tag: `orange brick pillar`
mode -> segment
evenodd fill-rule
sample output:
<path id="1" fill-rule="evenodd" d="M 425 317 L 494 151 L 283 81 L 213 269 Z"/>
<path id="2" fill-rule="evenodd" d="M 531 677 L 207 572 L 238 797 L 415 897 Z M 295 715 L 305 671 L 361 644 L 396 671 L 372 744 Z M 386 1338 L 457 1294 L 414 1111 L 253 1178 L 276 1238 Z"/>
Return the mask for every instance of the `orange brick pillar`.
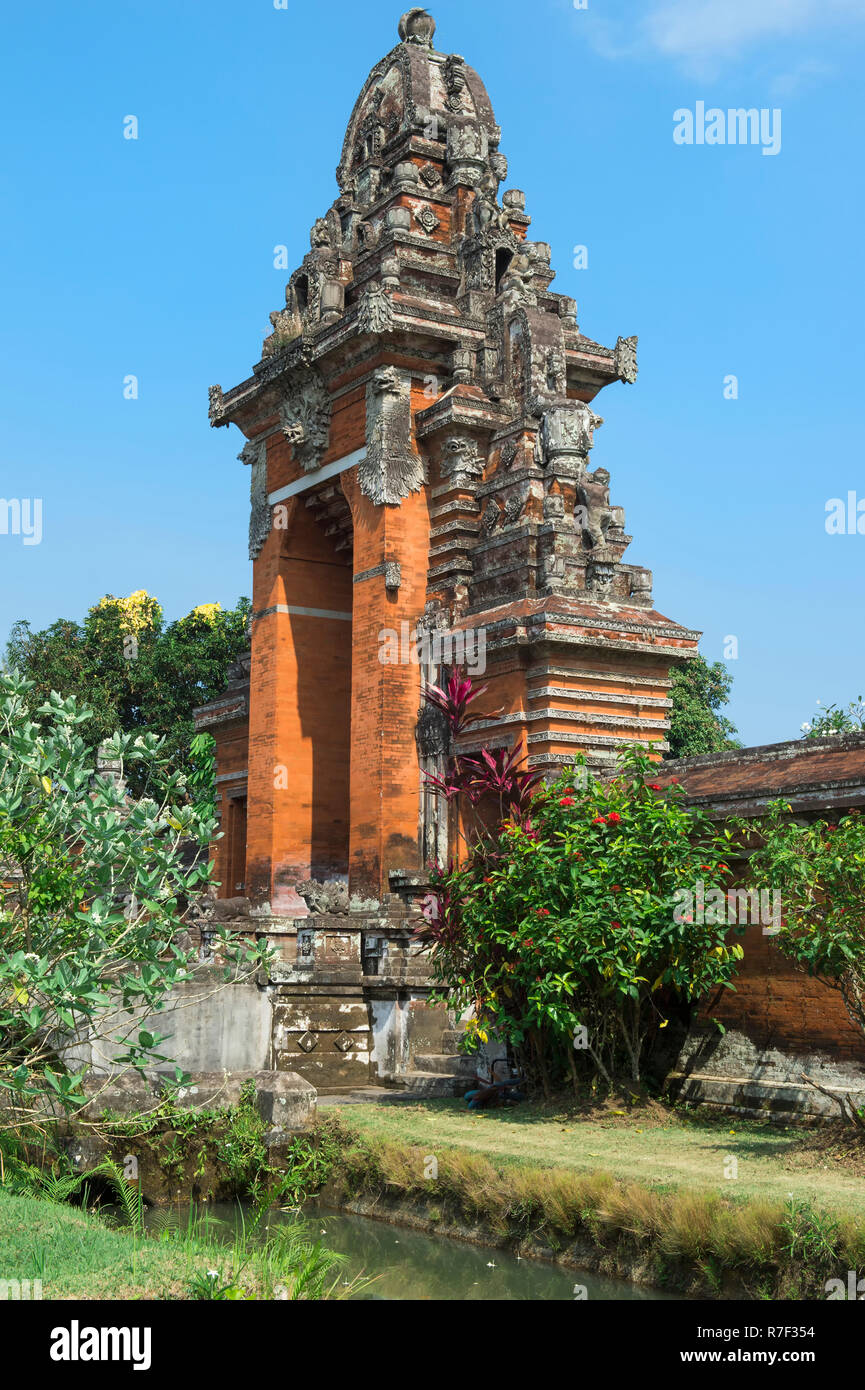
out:
<path id="1" fill-rule="evenodd" d="M 256 562 L 254 571 L 249 756 L 246 893 L 256 902 L 269 902 L 275 914 L 306 915 L 307 907 L 295 890 L 301 881 L 345 876 L 348 869 L 348 815 L 351 655 L 352 572 L 347 557 L 338 554 L 300 496 L 278 510 L 283 525 L 273 527 Z"/>
<path id="2" fill-rule="evenodd" d="M 417 827 L 419 814 L 419 768 L 415 734 L 420 698 L 420 671 L 417 663 L 382 663 L 382 632 L 413 633 L 425 607 L 430 523 L 426 488 L 405 498 L 398 506 L 376 505 L 361 493 L 355 467 L 342 475 L 341 485 L 352 512 L 354 536 L 354 587 L 352 654 L 349 891 L 353 897 L 379 900 L 389 889 L 389 871 L 420 868 Z M 393 569 L 388 576 L 385 566 L 399 564 L 399 587 L 395 587 Z"/>

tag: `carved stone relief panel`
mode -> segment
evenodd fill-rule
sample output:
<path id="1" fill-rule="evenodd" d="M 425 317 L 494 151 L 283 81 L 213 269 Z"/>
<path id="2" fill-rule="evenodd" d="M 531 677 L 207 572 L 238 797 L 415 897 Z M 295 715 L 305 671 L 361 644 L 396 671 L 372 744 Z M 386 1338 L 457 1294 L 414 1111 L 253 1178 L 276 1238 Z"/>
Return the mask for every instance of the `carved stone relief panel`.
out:
<path id="1" fill-rule="evenodd" d="M 411 448 L 411 417 L 410 374 L 390 366 L 377 369 L 367 387 L 366 398 L 366 453 L 359 466 L 358 477 L 362 492 L 376 504 L 394 505 L 423 485 L 424 473 L 422 460 Z"/>
<path id="2" fill-rule="evenodd" d="M 313 471 L 319 466 L 328 446 L 331 415 L 331 400 L 323 380 L 315 369 L 311 367 L 291 374 L 286 384 L 284 397 L 278 409 L 283 433 L 292 446 L 294 457 L 305 471 Z"/>

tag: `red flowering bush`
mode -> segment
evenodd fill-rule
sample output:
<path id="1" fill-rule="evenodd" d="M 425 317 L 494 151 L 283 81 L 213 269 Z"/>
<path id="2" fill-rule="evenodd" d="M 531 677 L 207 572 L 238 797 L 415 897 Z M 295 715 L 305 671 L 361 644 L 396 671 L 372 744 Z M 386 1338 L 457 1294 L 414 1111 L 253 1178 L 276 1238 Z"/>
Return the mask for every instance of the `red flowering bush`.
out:
<path id="1" fill-rule="evenodd" d="M 555 782 L 535 788 L 522 818 L 504 818 L 496 834 L 475 845 L 463 865 L 433 874 L 436 912 L 419 934 L 432 944 L 432 963 L 441 998 L 461 1014 L 470 1011 L 469 1036 L 485 1040 L 492 1033 L 512 1045 L 526 1073 L 548 1090 L 569 1075 L 576 1085 L 581 1071 L 609 1083 L 624 1073 L 638 1081 L 655 1030 L 665 1027 L 675 1001 L 688 1001 L 730 981 L 743 950 L 727 941 L 727 924 L 683 922 L 677 893 L 698 883 L 726 890 L 729 836 L 685 804 L 680 786 L 658 795 L 645 784 L 652 765 L 640 749 L 624 753 L 615 781 L 601 782 L 590 776 L 576 779 L 573 768 Z"/>

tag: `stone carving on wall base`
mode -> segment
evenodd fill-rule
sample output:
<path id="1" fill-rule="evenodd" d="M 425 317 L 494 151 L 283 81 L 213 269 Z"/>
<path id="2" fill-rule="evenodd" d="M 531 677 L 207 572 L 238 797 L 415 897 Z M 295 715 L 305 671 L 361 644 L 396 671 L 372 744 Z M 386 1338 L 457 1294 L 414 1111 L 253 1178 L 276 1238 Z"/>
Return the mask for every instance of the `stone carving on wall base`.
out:
<path id="1" fill-rule="evenodd" d="M 395 505 L 411 493 L 420 489 L 424 481 L 423 462 L 411 449 L 411 425 L 410 374 L 402 372 L 395 366 L 376 369 L 366 391 L 366 423 L 367 437 L 366 452 L 358 467 L 358 475 L 361 491 L 377 505 Z"/>
<path id="2" fill-rule="evenodd" d="M 330 879 L 323 882 L 312 879 L 301 881 L 297 886 L 297 892 L 313 913 L 345 914 L 349 911 L 348 888 L 346 881 L 336 879 Z"/>

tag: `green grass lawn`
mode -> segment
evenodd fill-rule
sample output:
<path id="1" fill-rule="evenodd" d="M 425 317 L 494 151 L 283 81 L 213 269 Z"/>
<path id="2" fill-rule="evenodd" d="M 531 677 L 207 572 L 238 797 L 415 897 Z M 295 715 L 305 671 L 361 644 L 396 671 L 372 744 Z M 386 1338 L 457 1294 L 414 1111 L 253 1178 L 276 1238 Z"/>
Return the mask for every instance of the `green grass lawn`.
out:
<path id="1" fill-rule="evenodd" d="M 0 1187 L 0 1279 L 42 1280 L 43 1299 L 173 1299 L 190 1297 L 190 1284 L 195 1272 L 218 1268 L 229 1270 L 227 1254 L 190 1242 L 168 1243 L 110 1227 L 104 1220 L 75 1208 L 40 1198 L 10 1194 Z"/>
<path id="2" fill-rule="evenodd" d="M 41 1281 L 43 1300 L 191 1300 L 200 1298 L 209 1271 L 216 1271 L 215 1287 L 230 1299 L 317 1298 L 345 1297 L 364 1281 L 341 1281 L 340 1258 L 323 1249 L 303 1225 L 282 1228 L 269 1236 L 257 1229 L 249 1211 L 244 1234 L 238 1233 L 227 1243 L 208 1228 L 207 1217 L 192 1214 L 188 1228 L 168 1224 L 158 1233 L 113 1226 L 105 1217 L 39 1196 L 15 1194 L 0 1186 L 0 1280 Z"/>
<path id="3" fill-rule="evenodd" d="M 433 1156 L 439 1148 L 464 1149 L 483 1154 L 497 1162 L 517 1162 L 542 1167 L 560 1167 L 584 1172 L 606 1171 L 618 1179 L 667 1190 L 676 1188 L 713 1189 L 725 1198 L 785 1200 L 791 1194 L 828 1209 L 865 1215 L 865 1186 L 861 1164 L 836 1161 L 823 1134 L 729 1119 L 719 1120 L 653 1106 L 623 1114 L 597 1110 L 590 1115 L 549 1113 L 529 1104 L 506 1110 L 470 1112 L 461 1100 L 433 1100 L 417 1103 L 351 1105 L 339 1113 L 344 1123 L 367 1137 L 423 1146 Z M 730 1158 L 737 1159 L 737 1177 L 725 1177 Z"/>

